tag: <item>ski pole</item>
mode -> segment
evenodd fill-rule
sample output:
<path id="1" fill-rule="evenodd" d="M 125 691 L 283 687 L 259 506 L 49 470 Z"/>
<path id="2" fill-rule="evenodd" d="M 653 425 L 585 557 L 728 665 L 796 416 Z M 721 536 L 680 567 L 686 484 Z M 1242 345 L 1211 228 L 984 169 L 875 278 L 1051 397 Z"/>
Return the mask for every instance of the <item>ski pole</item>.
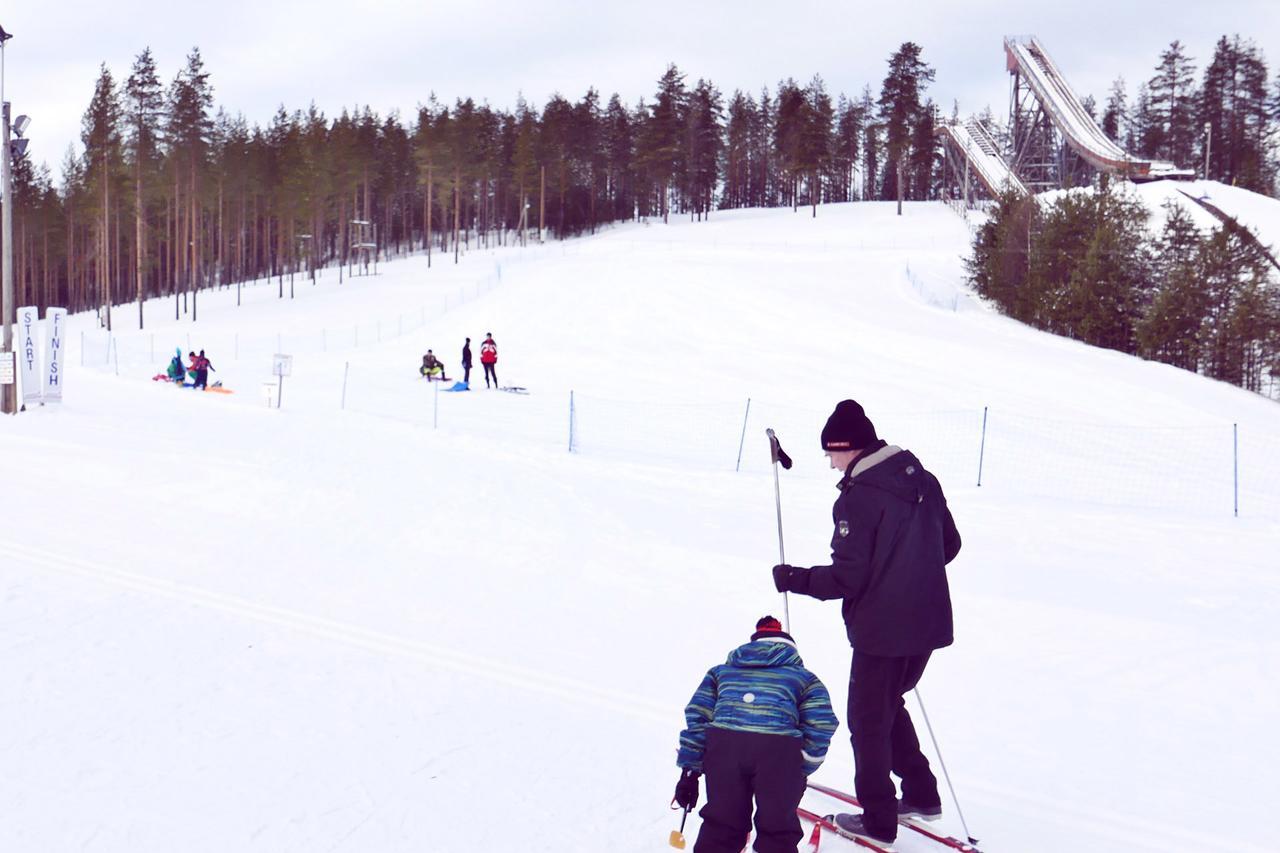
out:
<path id="1" fill-rule="evenodd" d="M 766 433 L 769 439 L 775 484 L 775 497 L 780 559 L 780 564 L 786 564 L 783 536 L 778 468 L 779 463 L 788 471 L 792 466 L 792 460 L 783 450 L 773 428 L 767 428 Z M 784 630 L 790 634 L 789 617 L 789 601 L 787 593 L 783 591 L 784 605 Z"/>
<path id="2" fill-rule="evenodd" d="M 679 830 L 673 830 L 670 835 L 669 840 L 670 846 L 677 849 L 685 849 L 686 843 L 683 832 L 689 811 L 686 807 L 683 811 L 680 828 Z"/>
<path id="3" fill-rule="evenodd" d="M 934 733 L 921 695 L 917 687 L 914 692 L 927 728 L 945 778 L 968 842 L 974 845 L 978 844 L 978 840 L 972 836 L 968 828 L 959 802 Z"/>

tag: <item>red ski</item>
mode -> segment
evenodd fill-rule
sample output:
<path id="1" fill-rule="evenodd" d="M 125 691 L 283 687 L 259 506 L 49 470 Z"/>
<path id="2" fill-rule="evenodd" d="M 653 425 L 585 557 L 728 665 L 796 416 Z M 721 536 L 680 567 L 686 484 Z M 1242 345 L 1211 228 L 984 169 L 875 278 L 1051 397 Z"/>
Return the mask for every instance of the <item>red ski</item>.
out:
<path id="1" fill-rule="evenodd" d="M 941 844 L 964 853 L 982 853 L 974 843 L 965 841 L 933 831 L 915 820 L 901 818 L 898 822 L 902 826 L 913 830 Z M 808 780 L 807 787 L 845 803 L 861 808 L 860 804 L 854 796 L 839 790 Z"/>

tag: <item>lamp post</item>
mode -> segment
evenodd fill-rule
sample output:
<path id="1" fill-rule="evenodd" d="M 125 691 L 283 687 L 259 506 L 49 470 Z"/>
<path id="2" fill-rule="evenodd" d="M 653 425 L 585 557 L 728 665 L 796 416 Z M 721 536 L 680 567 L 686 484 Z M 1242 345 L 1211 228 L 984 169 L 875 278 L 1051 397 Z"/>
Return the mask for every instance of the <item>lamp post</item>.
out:
<path id="1" fill-rule="evenodd" d="M 0 216 L 0 229 L 4 246 L 0 252 L 0 289 L 2 293 L 0 300 L 0 312 L 3 316 L 3 358 L 13 360 L 13 326 L 16 321 L 12 261 L 12 204 L 9 105 L 4 96 L 4 45 L 12 36 L 0 28 L 0 103 L 2 107 L 2 130 L 0 134 L 0 191 L 3 195 L 3 207 Z M 17 389 L 15 383 L 0 386 L 0 412 L 7 414 L 16 414 Z"/>
<path id="2" fill-rule="evenodd" d="M 1203 127 L 1205 136 L 1205 150 L 1204 173 L 1204 179 L 1209 180 L 1210 155 L 1212 138 L 1211 134 L 1212 130 L 1212 126 L 1211 122 L 1205 122 Z"/>

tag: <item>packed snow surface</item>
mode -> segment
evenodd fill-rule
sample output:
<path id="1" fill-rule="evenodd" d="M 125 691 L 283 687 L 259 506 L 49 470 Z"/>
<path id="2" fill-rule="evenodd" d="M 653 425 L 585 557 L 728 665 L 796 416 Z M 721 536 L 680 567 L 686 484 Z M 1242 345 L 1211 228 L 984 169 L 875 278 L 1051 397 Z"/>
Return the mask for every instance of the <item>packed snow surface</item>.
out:
<path id="1" fill-rule="evenodd" d="M 942 481 L 965 544 L 950 570 L 957 642 L 934 656 L 920 687 L 970 829 L 989 851 L 1274 851 L 1277 753 L 1280 712 L 1280 406 L 1254 394 L 1170 368 L 1031 331 L 979 305 L 962 286 L 969 229 L 942 204 L 868 204 L 714 214 L 710 221 L 637 224 L 549 246 L 488 248 L 380 264 L 377 276 L 256 283 L 200 295 L 196 322 L 170 299 L 148 303 L 141 333 L 135 305 L 116 307 L 111 338 L 90 314 L 71 317 L 65 401 L 0 421 L 0 449 L 10 485 L 0 546 L 0 851 L 521 851 L 662 851 L 678 816 L 669 810 L 683 707 L 705 672 L 782 604 L 769 577 L 780 552 L 765 427 L 774 426 L 797 465 L 780 480 L 787 561 L 807 566 L 827 560 L 836 473 L 825 469 L 816 436 L 837 400 L 858 398 L 887 440 L 914 449 Z M 838 605 L 791 597 L 791 625 L 806 663 L 827 683 L 843 721 L 849 656 Z M 174 350 L 206 350 L 230 395 L 204 394 L 152 381 Z M 431 346 L 455 378 L 464 335 L 477 355 L 471 392 L 450 394 L 416 376 L 422 353 Z M 843 726 L 817 780 L 851 790 L 854 763 Z M 484 389 L 477 345 L 490 330 L 499 345 L 498 377 L 527 396 Z M 292 374 L 264 401 L 275 352 L 293 355 Z M 944 788 L 945 830 L 962 835 L 957 807 Z M 936 847 L 904 831 L 898 849 L 912 853 Z M 836 804 L 810 794 L 809 807 L 830 813 Z"/>

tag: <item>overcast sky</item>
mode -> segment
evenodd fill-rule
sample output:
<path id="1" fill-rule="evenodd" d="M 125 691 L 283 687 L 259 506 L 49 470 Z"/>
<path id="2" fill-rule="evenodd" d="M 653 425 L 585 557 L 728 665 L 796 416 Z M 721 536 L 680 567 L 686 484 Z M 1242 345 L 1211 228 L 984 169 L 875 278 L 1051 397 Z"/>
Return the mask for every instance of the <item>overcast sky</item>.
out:
<path id="1" fill-rule="evenodd" d="M 1280 57 L 1280 4 L 1275 0 L 1086 0 L 1052 3 L 1000 0 L 911 0 L 881 3 L 792 0 L 757 3 L 746 0 L 636 0 L 628 3 L 570 0 L 459 0 L 384 0 L 287 2 L 228 0 L 208 4 L 151 0 L 26 0 L 0 12 L 0 25 L 14 36 L 5 49 L 5 94 L 15 112 L 31 114 L 31 150 L 37 162 L 48 162 L 58 179 L 68 144 L 80 149 L 80 124 L 102 62 L 123 82 L 137 54 L 151 46 L 167 86 L 193 46 L 200 46 L 218 105 L 264 126 L 281 103 L 291 111 L 314 102 L 332 119 L 345 106 L 368 104 L 381 115 L 397 109 L 408 120 L 432 91 L 446 103 L 462 95 L 510 109 L 519 93 L 538 106 L 556 91 L 575 101 L 592 85 L 606 98 L 616 91 L 629 105 L 651 94 L 668 63 L 675 62 L 692 82 L 709 77 L 727 97 L 737 87 L 754 93 L 788 76 L 803 83 L 819 72 L 833 95 L 880 89 L 889 55 L 904 41 L 916 41 L 938 76 L 928 93 L 949 113 L 954 100 L 964 115 L 990 105 L 998 116 L 1007 113 L 1008 83 L 1001 43 L 1006 34 L 1036 34 L 1081 96 L 1093 94 L 1101 100 L 1118 74 L 1129 82 L 1129 92 L 1151 77 L 1160 52 L 1173 38 L 1183 41 L 1201 72 L 1219 35 L 1239 33 L 1261 47 L 1275 76 Z"/>

